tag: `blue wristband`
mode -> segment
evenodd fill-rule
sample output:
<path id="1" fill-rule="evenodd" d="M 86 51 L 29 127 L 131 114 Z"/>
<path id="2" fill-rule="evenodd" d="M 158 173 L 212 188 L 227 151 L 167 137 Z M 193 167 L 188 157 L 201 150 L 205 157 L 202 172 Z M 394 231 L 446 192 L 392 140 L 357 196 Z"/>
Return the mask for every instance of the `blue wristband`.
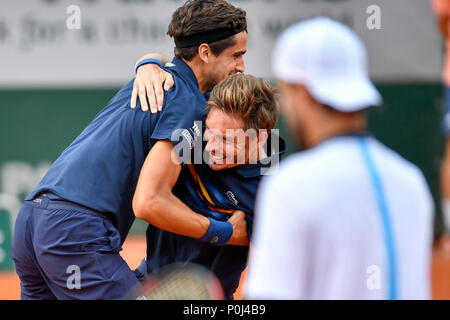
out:
<path id="1" fill-rule="evenodd" d="M 142 65 L 149 64 L 156 64 L 161 68 L 163 68 L 162 62 L 160 60 L 151 58 L 152 59 L 145 59 L 139 62 L 136 67 L 136 74 L 138 70 Z"/>
<path id="2" fill-rule="evenodd" d="M 223 246 L 227 244 L 231 237 L 233 233 L 233 227 L 231 223 L 227 221 L 219 221 L 209 218 L 210 224 L 207 231 L 200 240 L 210 243 L 217 246 Z"/>

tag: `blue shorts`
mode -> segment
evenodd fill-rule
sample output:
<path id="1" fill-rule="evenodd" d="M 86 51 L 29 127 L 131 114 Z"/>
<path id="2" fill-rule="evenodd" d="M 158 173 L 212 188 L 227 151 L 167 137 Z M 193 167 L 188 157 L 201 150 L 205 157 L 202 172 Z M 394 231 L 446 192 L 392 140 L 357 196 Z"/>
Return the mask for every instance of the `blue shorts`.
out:
<path id="1" fill-rule="evenodd" d="M 25 201 L 18 215 L 15 226 L 12 254 L 21 283 L 21 299 L 121 299 L 139 283 L 134 273 L 120 255 L 121 247 L 121 238 L 119 233 L 108 218 L 96 212 L 65 201 L 51 201 L 44 194 L 31 201 Z"/>
<path id="2" fill-rule="evenodd" d="M 450 137 L 450 87 L 445 87 L 444 96 L 444 114 L 442 126 L 444 134 L 448 137 Z"/>

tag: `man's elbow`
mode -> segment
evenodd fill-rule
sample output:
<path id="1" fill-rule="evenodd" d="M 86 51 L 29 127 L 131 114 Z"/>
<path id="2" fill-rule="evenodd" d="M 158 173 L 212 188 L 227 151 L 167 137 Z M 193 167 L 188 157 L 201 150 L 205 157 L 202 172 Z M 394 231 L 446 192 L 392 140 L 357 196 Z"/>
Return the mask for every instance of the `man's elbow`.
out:
<path id="1" fill-rule="evenodd" d="M 157 209 L 160 207 L 158 200 L 153 197 L 143 199 L 143 198 L 134 196 L 132 205 L 134 214 L 137 219 L 144 220 L 153 225 L 158 219 L 160 210 Z"/>

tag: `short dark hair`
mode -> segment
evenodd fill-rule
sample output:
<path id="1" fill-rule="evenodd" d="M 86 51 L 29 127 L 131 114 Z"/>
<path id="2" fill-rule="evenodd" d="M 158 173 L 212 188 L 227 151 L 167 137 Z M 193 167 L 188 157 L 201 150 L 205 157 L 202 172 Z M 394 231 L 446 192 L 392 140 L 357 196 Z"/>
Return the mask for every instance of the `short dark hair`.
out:
<path id="1" fill-rule="evenodd" d="M 247 31 L 246 13 L 243 9 L 237 8 L 226 1 L 222 0 L 189 0 L 174 12 L 167 34 L 175 39 L 189 36 L 217 29 L 233 27 L 236 33 Z M 221 40 L 208 43 L 213 53 L 218 56 L 227 48 L 236 44 L 235 35 Z M 190 61 L 197 53 L 199 46 L 187 48 L 174 48 L 174 54 L 176 57 Z"/>

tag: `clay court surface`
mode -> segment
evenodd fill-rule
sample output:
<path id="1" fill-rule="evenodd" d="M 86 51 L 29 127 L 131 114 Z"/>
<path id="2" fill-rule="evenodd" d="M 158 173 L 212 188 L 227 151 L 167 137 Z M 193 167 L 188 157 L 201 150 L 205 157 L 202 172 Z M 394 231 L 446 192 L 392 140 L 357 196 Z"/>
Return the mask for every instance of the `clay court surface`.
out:
<path id="1" fill-rule="evenodd" d="M 441 300 L 443 299 L 450 300 L 450 253 L 444 252 L 437 248 L 435 248 L 433 253 L 432 272 L 433 299 Z M 137 267 L 145 254 L 145 237 L 129 237 L 123 247 L 122 255 L 132 269 Z M 20 298 L 20 284 L 17 275 L 13 272 L 0 272 L 0 300 L 15 300 Z M 241 285 L 236 293 L 235 298 L 240 300 L 242 297 L 243 285 L 242 286 L 243 281 L 241 279 Z"/>

